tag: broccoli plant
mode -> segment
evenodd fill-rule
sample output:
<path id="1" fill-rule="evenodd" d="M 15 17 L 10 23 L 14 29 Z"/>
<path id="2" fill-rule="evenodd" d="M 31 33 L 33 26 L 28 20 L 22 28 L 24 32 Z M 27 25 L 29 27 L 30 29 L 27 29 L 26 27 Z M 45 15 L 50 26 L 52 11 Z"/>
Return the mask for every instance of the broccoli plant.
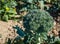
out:
<path id="1" fill-rule="evenodd" d="M 32 31 L 38 32 L 39 30 L 39 34 L 41 32 L 46 32 L 50 30 L 53 26 L 53 22 L 54 22 L 53 18 L 49 15 L 49 13 L 43 10 L 32 10 L 24 17 L 23 22 L 24 20 L 24 27 L 29 30 L 34 30 Z"/>
<path id="2" fill-rule="evenodd" d="M 44 39 L 42 40 L 46 39 L 47 35 L 47 32 L 51 30 L 52 29 L 54 20 L 53 19 L 48 12 L 47 12 L 43 10 L 35 10 L 37 9 L 29 11 L 29 13 L 23 18 L 23 22 L 25 29 L 26 27 L 26 31 L 28 34 L 28 36 L 31 36 L 30 39 L 33 38 L 35 38 L 35 41 L 37 39 L 36 36 L 37 33 L 38 37 L 40 37 L 41 40 Z M 40 40 L 39 42 L 41 42 Z M 34 35 L 35 35 L 35 36 L 34 37 Z"/>

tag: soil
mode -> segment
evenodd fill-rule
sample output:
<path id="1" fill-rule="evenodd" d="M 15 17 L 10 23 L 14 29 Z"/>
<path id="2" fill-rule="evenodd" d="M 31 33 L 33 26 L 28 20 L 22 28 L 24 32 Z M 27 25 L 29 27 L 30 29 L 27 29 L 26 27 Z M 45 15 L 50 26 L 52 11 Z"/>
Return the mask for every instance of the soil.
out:
<path id="1" fill-rule="evenodd" d="M 7 21 L 9 22 L 0 21 L 0 44 L 4 44 L 8 39 L 9 38 L 13 40 L 14 38 L 18 36 L 18 34 L 17 34 L 15 29 L 12 28 L 13 26 L 18 25 L 19 27 L 24 29 L 22 23 L 22 21 L 19 22 L 19 23 L 15 21 L 11 20 Z"/>

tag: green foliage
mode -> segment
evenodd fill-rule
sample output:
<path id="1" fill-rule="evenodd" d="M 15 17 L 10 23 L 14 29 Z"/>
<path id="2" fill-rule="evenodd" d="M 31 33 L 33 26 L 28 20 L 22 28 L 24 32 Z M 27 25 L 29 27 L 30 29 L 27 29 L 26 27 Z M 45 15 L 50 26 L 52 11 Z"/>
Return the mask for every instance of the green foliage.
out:
<path id="1" fill-rule="evenodd" d="M 13 44 L 24 44 L 23 40 L 19 39 L 19 40 L 13 42 Z"/>
<path id="2" fill-rule="evenodd" d="M 29 9 L 40 9 L 42 7 L 40 6 L 41 0 L 20 0 L 17 2 L 22 1 L 17 5 L 19 5 L 19 4 L 24 6 L 20 6 L 20 8 L 23 12 L 23 9 L 27 8 L 25 9 L 29 11 Z M 24 4 L 20 4 L 21 2 L 25 3 Z M 43 0 L 41 1 L 45 2 Z M 42 6 L 43 6 L 43 5 L 42 4 Z"/>
<path id="3" fill-rule="evenodd" d="M 34 1 L 32 0 L 22 0 L 20 1 L 31 3 Z"/>
<path id="4" fill-rule="evenodd" d="M 0 0 L 0 18 L 3 19 L 4 19 L 3 16 L 4 18 L 6 14 L 7 16 L 10 15 L 15 15 L 16 14 L 16 10 L 15 6 L 17 5 L 15 0 Z M 7 20 L 6 18 L 5 20 Z"/>
<path id="5" fill-rule="evenodd" d="M 4 21 L 8 21 L 8 15 L 4 15 L 2 19 Z"/>
<path id="6" fill-rule="evenodd" d="M 58 41 L 56 41 L 52 44 L 60 44 L 60 43 L 59 39 Z"/>

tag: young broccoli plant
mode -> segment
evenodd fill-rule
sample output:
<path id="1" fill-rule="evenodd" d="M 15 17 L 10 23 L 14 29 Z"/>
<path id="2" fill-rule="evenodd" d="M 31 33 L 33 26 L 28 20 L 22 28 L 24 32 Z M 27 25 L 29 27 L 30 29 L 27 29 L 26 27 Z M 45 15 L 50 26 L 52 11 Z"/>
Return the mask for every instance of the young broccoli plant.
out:
<path id="1" fill-rule="evenodd" d="M 39 38 L 40 36 L 40 41 L 41 41 L 47 38 L 47 32 L 51 30 L 52 29 L 54 20 L 53 19 L 48 12 L 47 12 L 43 10 L 35 10 L 37 9 L 29 11 L 29 13 L 23 18 L 23 22 L 25 29 L 26 27 L 26 32 L 28 33 L 28 37 L 30 34 L 31 37 L 30 38 L 34 37 L 32 38 L 37 37 L 33 35 L 37 34 L 38 36 Z M 31 36 L 32 35 L 34 36 Z M 37 39 L 36 38 L 36 40 L 37 40 Z"/>

